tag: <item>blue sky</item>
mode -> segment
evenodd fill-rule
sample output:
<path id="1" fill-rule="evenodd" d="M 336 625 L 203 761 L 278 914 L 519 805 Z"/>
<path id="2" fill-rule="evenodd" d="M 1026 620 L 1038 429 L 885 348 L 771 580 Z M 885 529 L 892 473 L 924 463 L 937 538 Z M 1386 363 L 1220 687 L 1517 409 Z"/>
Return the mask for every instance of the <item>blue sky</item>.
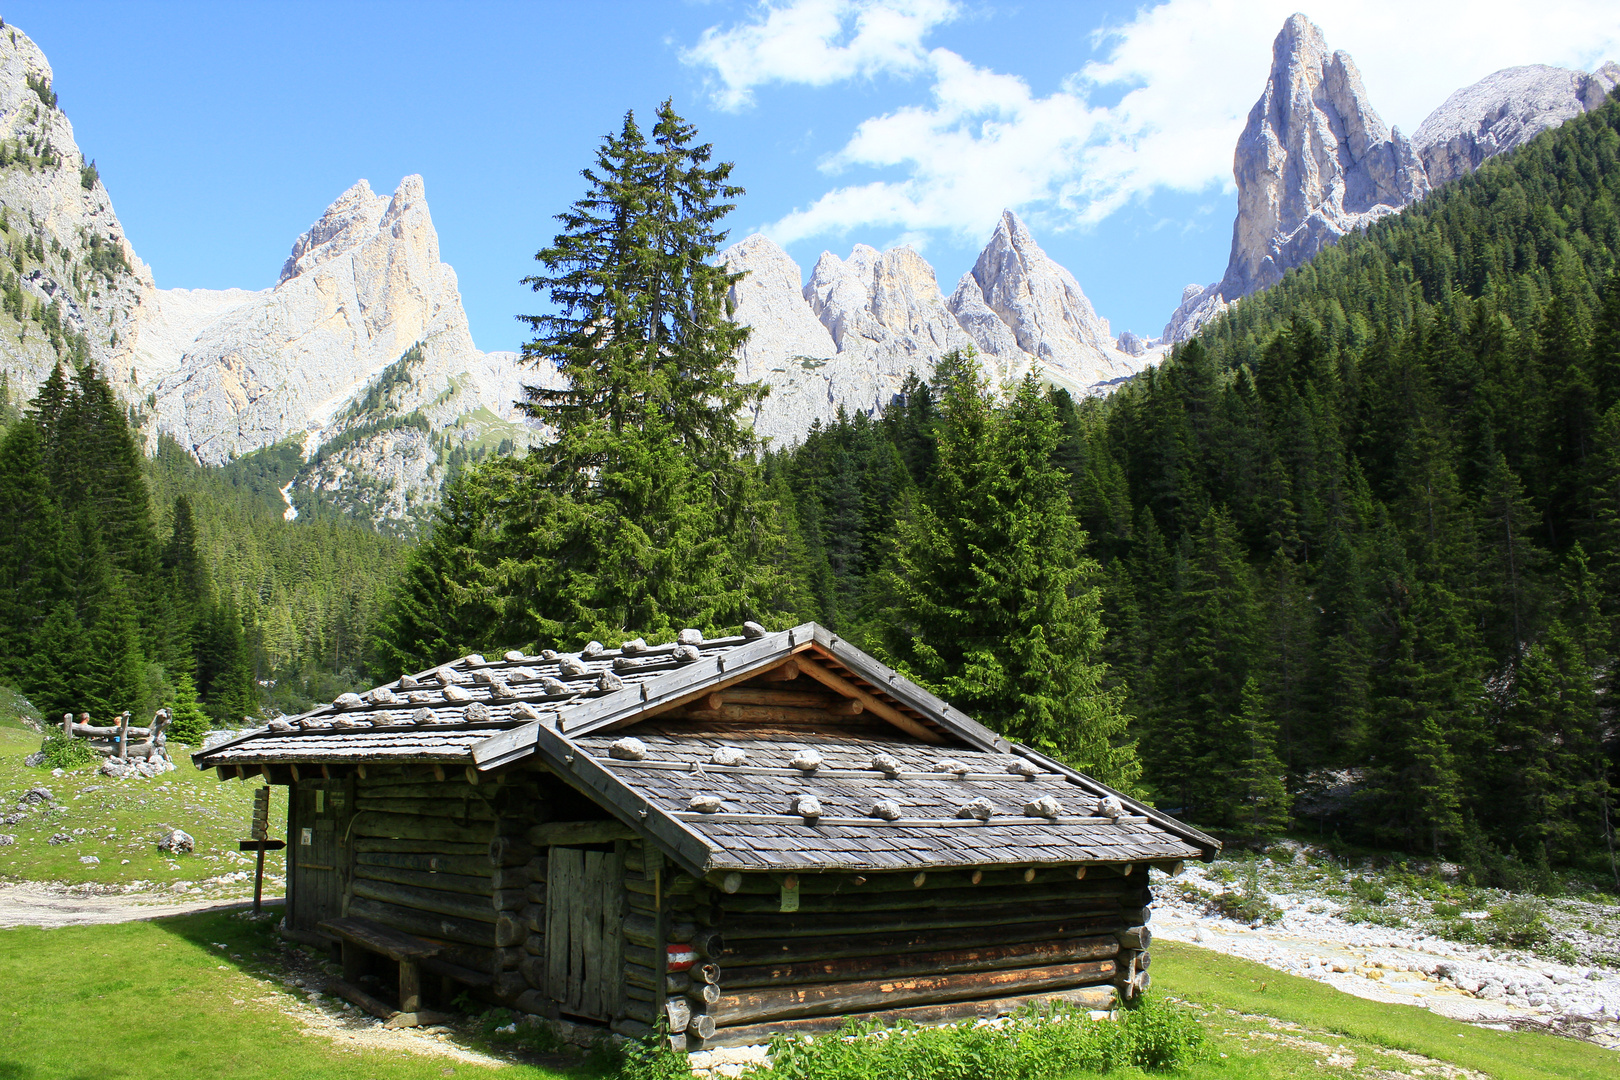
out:
<path id="1" fill-rule="evenodd" d="M 821 251 L 912 242 L 933 263 L 946 293 L 969 267 L 1004 205 L 1021 212 L 1046 250 L 1070 269 L 1113 327 L 1156 336 L 1186 283 L 1216 280 L 1225 268 L 1236 199 L 1230 182 L 1232 145 L 1266 79 L 1272 37 L 1299 0 L 1166 0 L 1162 3 L 976 3 L 971 0 L 783 0 L 777 3 L 98 3 L 55 0 L 7 4 L 2 14 L 44 48 L 81 149 L 95 159 L 132 241 L 162 287 L 261 288 L 272 285 L 294 239 L 358 177 L 387 192 L 407 173 L 423 174 L 444 260 L 456 268 L 476 343 L 485 350 L 517 347 L 524 333 L 513 317 L 539 303 L 518 281 L 556 229 L 552 217 L 579 195 L 595 144 L 631 107 L 644 115 L 669 95 L 749 189 L 730 221 L 733 240 L 759 228 L 780 239 L 807 272 Z M 1620 54 L 1618 6 L 1585 0 L 1467 5 L 1399 0 L 1300 8 L 1357 61 L 1382 117 L 1409 132 L 1451 91 L 1508 64 L 1547 63 L 1587 68 Z"/>

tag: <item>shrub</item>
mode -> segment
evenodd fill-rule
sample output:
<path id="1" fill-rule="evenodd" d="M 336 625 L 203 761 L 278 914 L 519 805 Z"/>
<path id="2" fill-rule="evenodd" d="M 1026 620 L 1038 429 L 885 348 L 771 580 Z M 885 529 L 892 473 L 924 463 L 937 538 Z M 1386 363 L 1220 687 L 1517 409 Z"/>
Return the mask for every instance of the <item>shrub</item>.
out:
<path id="1" fill-rule="evenodd" d="M 71 738 L 58 731 L 47 735 L 41 747 L 43 756 L 41 767 L 49 769 L 61 768 L 70 769 L 96 763 L 101 758 L 86 740 Z"/>
<path id="2" fill-rule="evenodd" d="M 1458 918 L 1463 910 L 1461 905 L 1436 901 L 1432 906 L 1432 914 L 1438 918 L 1450 920 Z"/>
<path id="3" fill-rule="evenodd" d="M 886 1031 L 875 1025 L 850 1024 L 835 1035 L 806 1040 L 779 1035 L 771 1047 L 772 1067 L 753 1074 L 763 1080 L 966 1080 L 1042 1080 L 1083 1070 L 1105 1072 L 1121 1067 L 1164 1072 L 1188 1065 L 1204 1054 L 1208 1037 L 1192 1012 L 1149 995 L 1122 1013 L 1119 1022 L 1093 1022 L 1085 1012 L 1057 1002 L 1045 1008 L 1025 1007 L 998 1025 L 980 1025 L 970 1021 L 943 1028 L 904 1026 Z M 641 1071 L 636 1080 L 666 1080 L 662 1074 Z"/>
<path id="4" fill-rule="evenodd" d="M 1546 905 L 1532 895 L 1512 898 L 1491 909 L 1485 930 L 1490 939 L 1495 943 L 1526 947 L 1543 944 L 1550 940 L 1550 930 L 1545 920 Z"/>
<path id="5" fill-rule="evenodd" d="M 1356 878 L 1351 881 L 1350 885 L 1351 891 L 1356 897 L 1368 904 L 1381 905 L 1387 901 L 1387 892 L 1383 885 L 1370 879 Z"/>

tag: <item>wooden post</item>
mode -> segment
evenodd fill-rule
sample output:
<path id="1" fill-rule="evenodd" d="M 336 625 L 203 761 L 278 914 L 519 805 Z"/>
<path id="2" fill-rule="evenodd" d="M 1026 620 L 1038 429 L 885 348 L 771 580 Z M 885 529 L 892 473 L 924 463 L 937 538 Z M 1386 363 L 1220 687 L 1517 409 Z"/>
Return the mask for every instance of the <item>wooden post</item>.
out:
<path id="1" fill-rule="evenodd" d="M 401 1012 L 413 1013 L 421 1010 L 421 995 L 420 972 L 418 965 L 414 960 L 402 959 L 399 962 L 399 996 Z"/>
<path id="2" fill-rule="evenodd" d="M 72 716 L 71 712 L 63 713 L 62 723 L 64 736 L 69 739 L 73 739 L 72 720 Z"/>
<path id="3" fill-rule="evenodd" d="M 126 709 L 120 716 L 118 738 L 118 758 L 128 760 L 128 733 L 130 714 Z"/>

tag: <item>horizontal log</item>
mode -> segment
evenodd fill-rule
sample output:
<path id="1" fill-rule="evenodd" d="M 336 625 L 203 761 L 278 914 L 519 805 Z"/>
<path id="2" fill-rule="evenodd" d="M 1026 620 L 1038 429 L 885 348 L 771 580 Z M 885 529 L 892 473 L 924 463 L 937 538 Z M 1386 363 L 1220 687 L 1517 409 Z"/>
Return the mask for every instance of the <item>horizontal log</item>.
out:
<path id="1" fill-rule="evenodd" d="M 977 1017 L 992 1018 L 1009 1014 L 1032 1003 L 1063 1002 L 1081 1009 L 1110 1010 L 1117 1004 L 1115 989 L 1109 985 L 992 999 L 874 1011 L 849 1015 L 781 1021 L 770 1023 L 719 1028 L 712 1037 L 701 1042 L 702 1049 L 760 1044 L 779 1033 L 796 1037 L 835 1033 L 849 1022 L 868 1023 L 875 1022 L 890 1026 L 903 1022 L 923 1026 L 943 1024 Z"/>
<path id="2" fill-rule="evenodd" d="M 740 685 L 716 692 L 720 698 L 720 704 L 780 706 L 802 708 L 824 711 L 842 702 L 849 700 L 831 692 L 814 689 L 780 689 Z M 688 708 L 697 709 L 696 704 Z"/>
<path id="3" fill-rule="evenodd" d="M 1111 922 L 1121 923 L 1117 907 L 1111 899 L 1021 904 L 1003 904 L 949 911 L 887 911 L 867 913 L 856 923 L 850 916 L 838 913 L 784 914 L 775 916 L 757 915 L 729 917 L 723 921 L 726 940 L 736 942 L 752 939 L 780 937 L 818 936 L 858 927 L 862 932 L 874 933 L 1000 925 L 1014 918 L 1031 921 L 1060 919 L 1069 916 L 1111 916 Z"/>
<path id="4" fill-rule="evenodd" d="M 368 777 L 357 781 L 356 794 L 358 798 L 391 798 L 476 799 L 480 802 L 486 802 L 484 797 L 462 779 L 447 779 L 442 782 L 430 780 L 420 781 L 385 780 L 372 777 L 368 766 Z"/>
<path id="5" fill-rule="evenodd" d="M 494 950 L 492 965 L 492 970 L 509 971 L 517 971 L 526 954 L 521 947 L 499 947 Z"/>
<path id="6" fill-rule="evenodd" d="M 529 876 L 531 883 L 538 882 L 542 883 L 547 880 L 548 870 L 548 857 L 544 854 L 538 854 L 523 865 Z"/>
<path id="7" fill-rule="evenodd" d="M 1137 949 L 1145 949 L 1150 946 L 1152 938 L 1151 930 L 1145 926 L 1129 927 L 1117 935 L 1118 941 L 1122 948 Z"/>
<path id="8" fill-rule="evenodd" d="M 385 925 L 430 939 L 454 941 L 491 949 L 495 946 L 494 928 L 491 923 L 436 914 L 414 908 L 371 899 L 357 895 L 349 903 L 348 914 L 372 919 Z"/>
<path id="9" fill-rule="evenodd" d="M 942 910 L 966 911 L 977 908 L 1063 901 L 1096 906 L 1106 902 L 1118 905 L 1122 899 L 1136 899 L 1140 893 L 1128 889 L 1116 878 L 1112 889 L 1082 888 L 1083 882 L 1058 883 L 1026 886 L 1021 892 L 1006 888 L 976 889 L 924 889 L 860 895 L 824 894 L 800 895 L 800 913 L 911 910 L 925 911 Z M 726 896 L 722 894 L 719 904 L 727 915 L 779 911 L 779 896 L 745 895 Z"/>
<path id="10" fill-rule="evenodd" d="M 326 992 L 343 998 L 371 1015 L 380 1019 L 387 1020 L 398 1014 L 399 1010 L 357 987 L 341 979 L 333 979 L 326 981 Z"/>
<path id="11" fill-rule="evenodd" d="M 645 1001 L 638 999 L 627 999 L 621 1003 L 620 1007 L 626 1017 L 647 1025 L 652 1025 L 657 1014 L 655 1007 L 650 1000 Z"/>
<path id="12" fill-rule="evenodd" d="M 615 819 L 603 820 L 564 822 L 548 822 L 530 827 L 527 831 L 528 841 L 538 848 L 563 845 L 580 845 L 604 843 L 640 838 L 638 833 Z"/>
<path id="13" fill-rule="evenodd" d="M 1105 915 L 1008 923 L 995 927 L 975 927 L 938 930 L 911 929 L 881 934 L 841 932 L 824 936 L 777 940 L 725 941 L 717 953 L 707 954 L 727 970 L 764 964 L 943 950 L 1052 940 L 1114 932 L 1124 927 L 1116 916 Z"/>
<path id="14" fill-rule="evenodd" d="M 531 932 L 526 938 L 524 944 L 525 951 L 532 955 L 545 955 L 545 942 L 543 933 Z"/>
<path id="15" fill-rule="evenodd" d="M 486 898 L 451 892 L 442 892 L 436 889 L 355 878 L 351 886 L 353 895 L 439 915 L 447 915 L 462 919 L 493 924 L 497 913 Z"/>
<path id="16" fill-rule="evenodd" d="M 515 913 L 503 911 L 497 913 L 495 919 L 495 944 L 500 947 L 517 946 L 526 939 L 528 932 L 526 925 Z"/>
<path id="17" fill-rule="evenodd" d="M 488 904 L 491 893 L 489 878 L 429 872 L 366 864 L 357 862 L 354 868 L 354 878 L 358 881 L 372 881 L 412 886 L 482 897 L 484 904 Z"/>
<path id="18" fill-rule="evenodd" d="M 492 864 L 504 867 L 514 867 L 528 863 L 536 854 L 534 848 L 524 840 L 516 837 L 496 835 L 488 843 L 488 856 Z"/>
<path id="19" fill-rule="evenodd" d="M 544 904 L 528 904 L 521 910 L 521 917 L 530 932 L 536 934 L 544 934 L 546 927 L 546 908 Z"/>
<path id="20" fill-rule="evenodd" d="M 356 800 L 357 809 L 364 811 L 430 816 L 460 822 L 464 824 L 475 821 L 495 821 L 495 813 L 481 800 L 470 796 L 466 799 L 380 798 L 362 796 Z"/>
<path id="21" fill-rule="evenodd" d="M 490 896 L 492 906 L 497 910 L 516 912 L 525 907 L 528 902 L 525 889 L 520 888 L 514 889 L 495 889 Z"/>
<path id="22" fill-rule="evenodd" d="M 678 1034 L 686 1031 L 692 1014 L 690 1005 L 684 999 L 674 998 L 665 1003 L 665 1012 L 669 1032 Z"/>
<path id="23" fill-rule="evenodd" d="M 721 983 L 728 990 L 752 987 L 834 982 L 935 973 L 940 974 L 1004 968 L 1029 967 L 1055 963 L 1111 959 L 1119 952 L 1119 943 L 1108 934 L 1062 940 L 973 947 L 951 950 L 783 963 L 726 969 Z"/>
<path id="24" fill-rule="evenodd" d="M 491 863 L 491 883 L 493 888 L 497 890 L 510 889 L 525 890 L 531 881 L 526 864 L 522 866 L 495 866 Z"/>
<path id="25" fill-rule="evenodd" d="M 649 916 L 633 914 L 624 918 L 622 922 L 622 930 L 625 940 L 637 945 L 656 949 L 660 944 L 657 937 L 657 921 Z M 674 943 L 690 942 L 698 930 L 693 924 L 685 922 L 673 922 L 668 926 L 667 941 Z"/>
<path id="26" fill-rule="evenodd" d="M 625 982 L 623 989 L 625 998 L 636 1001 L 644 1002 L 650 1008 L 656 997 L 656 991 Z"/>
<path id="27" fill-rule="evenodd" d="M 525 959 L 520 961 L 518 969 L 530 987 L 536 989 L 544 989 L 547 984 L 547 959 L 542 955 L 526 955 Z"/>
<path id="28" fill-rule="evenodd" d="M 488 843 L 493 831 L 493 821 L 475 822 L 465 826 L 453 821 L 374 811 L 362 811 L 355 816 L 352 827 L 355 836 L 394 839 L 434 840 L 464 843 Z"/>
<path id="29" fill-rule="evenodd" d="M 712 1037 L 717 1029 L 717 1025 L 713 1017 L 706 1014 L 694 1014 L 690 1019 L 688 1025 L 688 1036 L 695 1035 L 700 1039 L 706 1039 Z"/>
<path id="30" fill-rule="evenodd" d="M 493 868 L 485 852 L 475 854 L 457 855 L 432 853 L 357 852 L 355 861 L 357 866 L 378 866 L 434 873 L 481 877 L 487 880 L 491 877 Z"/>
<path id="31" fill-rule="evenodd" d="M 656 882 L 639 874 L 626 873 L 625 878 L 625 886 L 628 891 L 644 895 L 679 896 L 690 896 L 698 891 L 698 882 L 687 874 L 671 874 L 667 880 L 661 878 Z"/>
<path id="32" fill-rule="evenodd" d="M 425 854 L 430 855 L 477 855 L 488 863 L 488 845 L 486 841 L 467 842 L 389 837 L 374 837 L 357 834 L 352 842 L 354 850 L 359 853 Z"/>
<path id="33" fill-rule="evenodd" d="M 694 1006 L 708 1010 L 712 1009 L 722 997 L 721 989 L 717 986 L 705 983 L 689 983 L 685 992 L 685 996 Z"/>
<path id="34" fill-rule="evenodd" d="M 870 980 L 799 987 L 760 989 L 724 994 L 708 1010 L 718 1023 L 730 1025 L 835 1013 L 861 1012 L 890 1007 L 937 1004 L 958 1000 L 1031 994 L 1109 981 L 1116 973 L 1113 959 L 1067 963 L 1036 967 Z"/>

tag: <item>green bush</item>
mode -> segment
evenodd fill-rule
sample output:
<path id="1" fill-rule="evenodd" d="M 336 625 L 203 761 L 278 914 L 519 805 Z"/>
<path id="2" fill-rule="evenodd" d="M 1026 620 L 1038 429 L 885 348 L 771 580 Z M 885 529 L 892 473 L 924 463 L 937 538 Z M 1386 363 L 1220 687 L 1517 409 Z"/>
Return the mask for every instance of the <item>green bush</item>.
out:
<path id="1" fill-rule="evenodd" d="M 1450 920 L 1458 918 L 1463 910 L 1461 906 L 1457 904 L 1441 902 L 1435 902 L 1432 906 L 1432 914 L 1438 918 Z"/>
<path id="2" fill-rule="evenodd" d="M 1058 1002 L 1041 1009 L 1029 1005 L 998 1025 L 978 1025 L 971 1021 L 935 1029 L 904 1025 L 891 1029 L 851 1022 L 836 1034 L 810 1039 L 779 1035 L 771 1045 L 771 1067 L 750 1074 L 760 1080 L 1043 1080 L 1083 1070 L 1101 1072 L 1127 1068 L 1170 1072 L 1204 1056 L 1208 1038 L 1193 1012 L 1149 995 L 1121 1013 L 1119 1022 L 1091 1021 L 1085 1011 Z M 677 1080 L 690 1074 L 685 1058 L 651 1043 L 630 1048 L 620 1075 L 628 1080 Z"/>
<path id="3" fill-rule="evenodd" d="M 54 732 L 46 736 L 41 748 L 44 756 L 40 767 L 48 769 L 62 768 L 71 769 L 98 762 L 101 758 L 85 739 L 70 738 L 60 732 Z"/>
<path id="4" fill-rule="evenodd" d="M 1550 940 L 1550 929 L 1545 920 L 1546 905 L 1536 897 L 1522 896 L 1512 898 L 1491 909 L 1484 931 L 1494 943 L 1525 947 L 1543 944 Z"/>
<path id="5" fill-rule="evenodd" d="M 1357 878 L 1352 880 L 1350 884 L 1351 892 L 1358 898 L 1367 904 L 1382 905 L 1387 901 L 1387 891 L 1383 885 L 1370 879 Z"/>

